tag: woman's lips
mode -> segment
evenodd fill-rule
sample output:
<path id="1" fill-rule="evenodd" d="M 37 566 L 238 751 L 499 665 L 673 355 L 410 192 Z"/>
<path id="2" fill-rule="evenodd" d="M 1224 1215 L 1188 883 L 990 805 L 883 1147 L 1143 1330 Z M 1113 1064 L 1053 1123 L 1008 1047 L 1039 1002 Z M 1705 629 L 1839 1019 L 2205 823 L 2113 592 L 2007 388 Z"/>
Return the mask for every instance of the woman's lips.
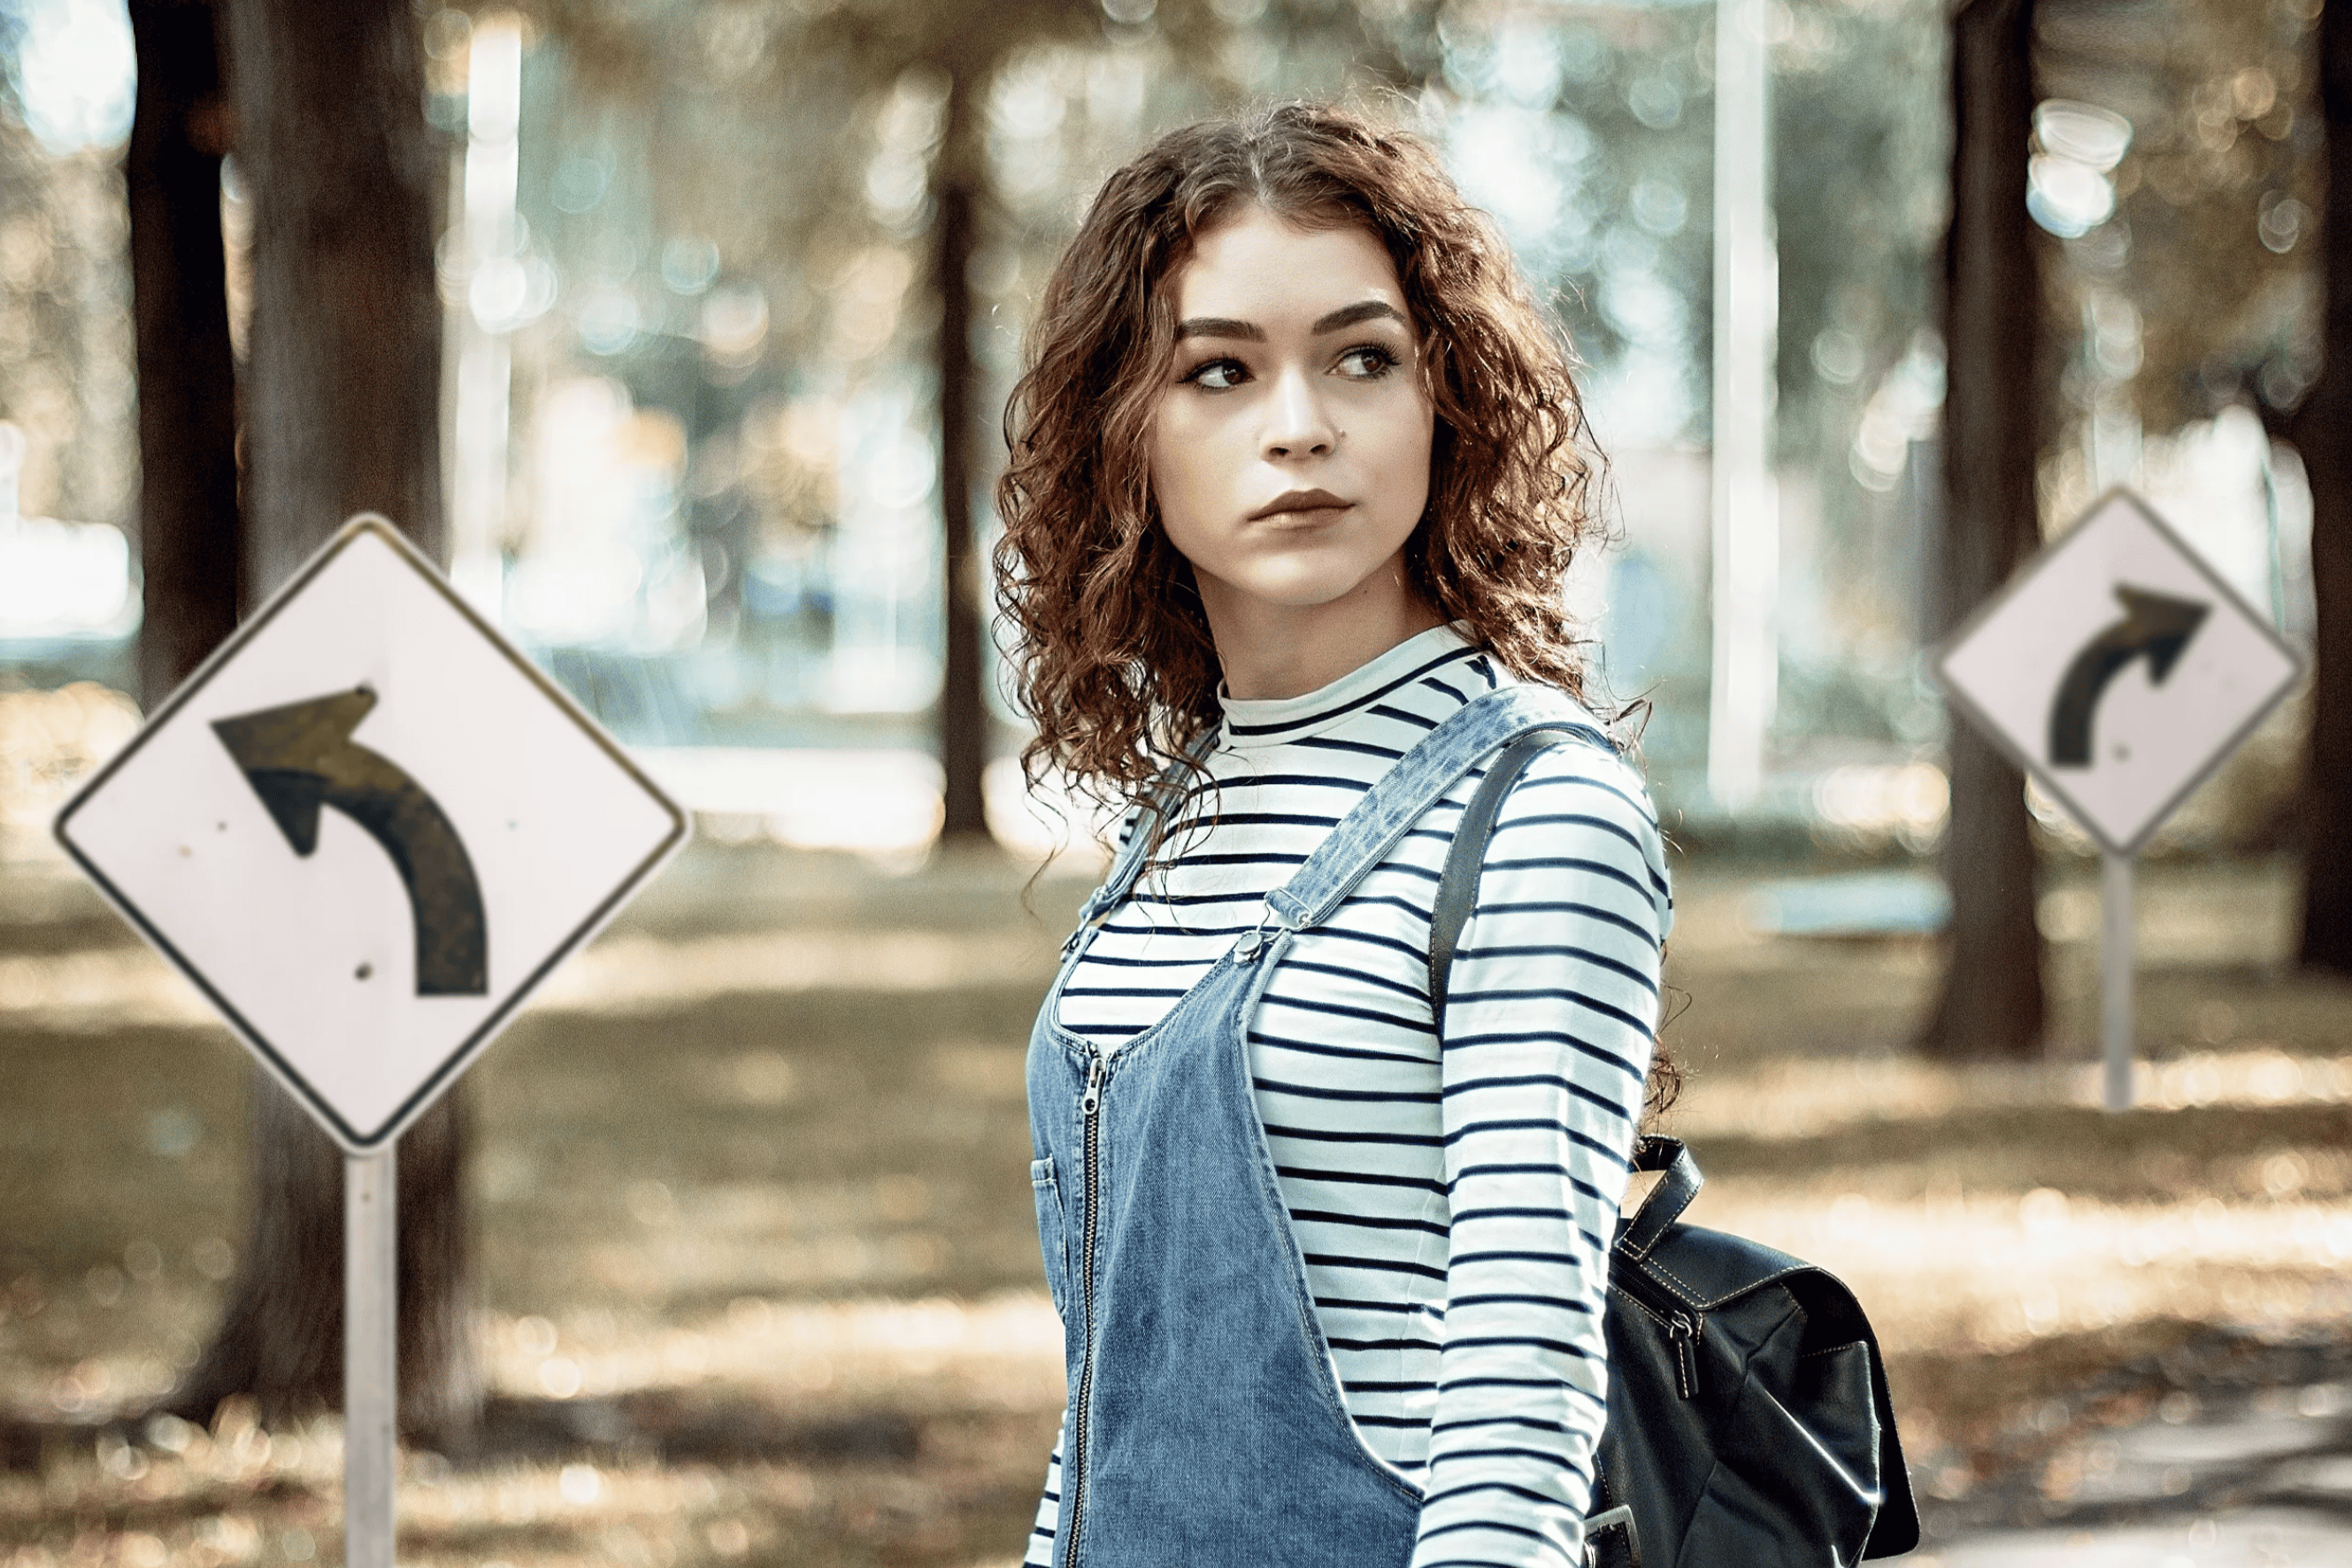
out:
<path id="1" fill-rule="evenodd" d="M 1354 504 L 1328 491 L 1318 489 L 1287 491 L 1249 514 L 1249 521 L 1262 521 L 1286 514 L 1347 510 Z"/>

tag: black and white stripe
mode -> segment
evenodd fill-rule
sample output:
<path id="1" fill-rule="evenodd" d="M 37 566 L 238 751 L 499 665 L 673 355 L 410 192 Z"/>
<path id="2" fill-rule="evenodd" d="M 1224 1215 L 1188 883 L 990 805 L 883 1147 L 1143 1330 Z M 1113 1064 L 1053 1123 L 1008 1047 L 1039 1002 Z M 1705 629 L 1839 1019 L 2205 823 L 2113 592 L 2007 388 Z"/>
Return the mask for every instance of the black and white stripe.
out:
<path id="1" fill-rule="evenodd" d="M 1538 756 L 1505 802 L 1453 973 L 1443 1046 L 1432 1023 L 1425 972 L 1430 908 L 1454 826 L 1479 775 L 1468 775 L 1424 816 L 1321 927 L 1301 933 L 1269 983 L 1248 1037 L 1257 1102 L 1349 1409 L 1368 1447 L 1426 1490 L 1415 1564 L 1574 1563 L 1605 1405 L 1605 1245 L 1623 1188 L 1657 1015 L 1659 955 L 1671 917 L 1662 847 L 1640 780 L 1600 747 L 1569 743 Z M 1512 679 L 1448 627 L 1419 635 L 1326 689 L 1286 701 L 1225 701 L 1227 722 L 1205 784 L 1180 810 L 1171 858 L 1111 913 L 1063 991 L 1062 1026 L 1112 1050 L 1165 1016 L 1393 762 L 1465 701 Z M 1059 1491 L 1058 1444 L 1026 1561 L 1049 1563 Z"/>

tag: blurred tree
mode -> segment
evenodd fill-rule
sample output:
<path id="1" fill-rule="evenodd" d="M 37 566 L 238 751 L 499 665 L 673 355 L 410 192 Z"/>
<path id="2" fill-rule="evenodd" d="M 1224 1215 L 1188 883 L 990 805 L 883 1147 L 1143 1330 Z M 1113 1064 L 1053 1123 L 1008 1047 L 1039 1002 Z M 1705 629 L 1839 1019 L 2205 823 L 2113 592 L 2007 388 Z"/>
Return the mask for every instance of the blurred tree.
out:
<path id="1" fill-rule="evenodd" d="M 2115 173 L 2117 217 L 2066 242 L 2063 287 L 2053 291 L 2057 321 L 2081 322 L 2082 347 L 2066 372 L 2067 402 L 2078 417 L 2091 417 L 2089 385 L 2120 376 L 2133 413 L 2151 434 L 2168 433 L 2232 403 L 2252 405 L 2272 434 L 2299 453 L 2314 506 L 2310 556 L 2316 617 L 2305 796 L 2276 832 L 2305 851 L 2302 962 L 2352 972 L 2352 484 L 2342 432 L 2352 411 L 2352 381 L 2335 368 L 2352 363 L 2352 283 L 2345 223 L 2321 220 L 2329 192 L 2352 188 L 2345 174 L 2347 7 L 2301 0 L 2074 0 L 2044 16 L 2041 42 L 2045 79 L 2056 92 L 2124 112 L 2134 127 L 2130 152 Z M 2112 314 L 2130 329 L 2111 343 L 2098 323 Z M 2060 466 L 2082 460 L 2061 449 Z"/>
<path id="2" fill-rule="evenodd" d="M 1996 590 L 2040 543 L 2035 476 L 2042 426 L 2040 246 L 2026 208 L 2026 153 L 2033 121 L 2033 0 L 1964 0 L 1952 14 L 1952 205 L 1946 268 L 1945 510 L 1938 579 L 1946 594 L 1937 637 Z M 2021 772 L 1957 716 L 1949 724 L 1950 810 L 1943 853 L 1953 900 L 1944 978 L 1918 1042 L 1926 1053 L 1948 1058 L 2033 1057 L 2041 1050 L 2045 1009 L 2036 901 L 2036 866 Z"/>
<path id="3" fill-rule="evenodd" d="M 132 526 L 138 504 L 135 460 L 134 350 L 130 312 L 120 306 L 130 298 L 121 160 L 108 128 L 78 110 L 75 123 L 62 129 L 36 110 L 15 70 L 0 70 L 0 416 L 25 436 L 17 499 L 25 515 Z M 30 9 L 22 0 L 0 0 L 0 61 L 16 58 Z"/>
<path id="4" fill-rule="evenodd" d="M 1528 276 L 1572 334 L 1602 426 L 1647 447 L 1706 437 L 1711 337 L 1707 325 L 1712 279 L 1712 16 L 1710 7 L 1585 7 L 1549 16 L 1534 7 L 1496 7 L 1490 13 L 1455 6 L 1424 33 L 1391 30 L 1387 85 L 1418 93 L 1469 199 L 1496 216 Z"/>
<path id="5" fill-rule="evenodd" d="M 982 842 L 989 837 L 982 790 L 989 727 L 982 650 L 985 572 L 976 542 L 971 500 L 982 473 L 975 452 L 981 373 L 971 342 L 973 289 L 970 279 L 984 191 L 981 66 L 977 61 L 950 78 L 940 149 L 934 159 L 932 283 L 941 307 L 936 335 L 940 499 L 944 544 L 944 635 L 940 743 L 944 783 L 942 835 L 951 840 Z"/>
<path id="6" fill-rule="evenodd" d="M 527 0 L 524 8 L 559 53 L 572 93 L 548 138 L 612 142 L 614 124 L 641 126 L 648 182 L 656 254 L 666 235 L 709 240 L 726 259 L 726 276 L 763 290 L 772 328 L 769 363 L 719 398 L 664 388 L 706 454 L 714 490 L 741 475 L 778 532 L 832 523 L 793 460 L 807 441 L 779 439 L 793 407 L 835 414 L 919 354 L 933 410 L 943 554 L 944 667 L 938 720 L 950 836 L 983 833 L 981 790 L 987 730 L 984 564 L 973 545 L 995 444 L 990 431 L 1023 307 L 1012 280 L 1060 247 L 1092 177 L 1160 126 L 1271 92 L 1419 84 L 1437 59 L 1433 6 L 1177 1 L 1023 0 L 1023 4 L 615 5 L 610 0 Z M 600 271 L 591 249 L 639 218 L 614 203 L 587 221 L 567 207 L 530 214 L 533 233 L 566 248 L 571 276 Z M 1051 147 L 1028 141 L 1003 119 L 1006 88 L 1050 92 Z M 1007 201 L 1007 153 L 1050 155 L 1063 177 L 1030 182 Z M 702 502 L 708 514 L 740 528 L 744 506 Z M 635 363 L 606 361 L 638 390 Z"/>
<path id="7" fill-rule="evenodd" d="M 980 475 L 974 422 L 981 404 L 980 370 L 971 344 L 971 268 L 986 193 L 983 94 L 997 66 L 1015 47 L 1097 26 L 1096 8 L 1083 0 L 957 0 L 880 13 L 844 7 L 810 26 L 797 64 L 803 71 L 824 61 L 880 85 L 921 71 L 938 82 L 939 122 L 929 170 L 930 257 L 928 282 L 939 309 L 933 340 L 940 513 L 943 530 L 943 668 L 938 708 L 944 790 L 942 836 L 950 840 L 985 841 L 988 835 L 982 795 L 988 722 L 982 647 L 984 572 L 976 546 L 971 501 Z"/>
<path id="8" fill-rule="evenodd" d="M 441 319 L 433 270 L 440 153 L 424 121 L 423 58 L 414 10 L 401 0 L 288 5 L 267 0 L 227 0 L 225 9 L 240 162 L 256 205 L 248 388 L 246 594 L 256 602 L 278 586 L 352 513 L 373 509 L 397 521 L 425 551 L 438 552 L 442 532 L 438 465 Z M 290 1098 L 256 1073 L 251 1214 L 240 1266 L 214 1340 L 166 1405 L 202 1420 L 228 1394 L 249 1394 L 269 1417 L 341 1401 L 342 1157 Z M 462 1110 L 453 1092 L 401 1140 L 399 1154 L 399 1345 L 403 1425 L 442 1445 L 462 1443 L 478 1422 L 482 1392 L 475 1349 L 466 1211 L 461 1200 Z"/>
<path id="9" fill-rule="evenodd" d="M 1942 742 L 1941 706 L 1928 699 L 1912 655 L 1923 636 L 1941 484 L 1932 456 L 1943 365 L 1939 319 L 1951 159 L 1947 95 L 1948 25 L 1943 7 L 1919 5 L 1853 5 L 1840 0 L 1800 0 L 1773 58 L 1774 205 L 1780 272 L 1778 458 L 1788 489 L 1784 603 L 1817 603 L 1827 614 L 1783 616 L 1776 731 L 1785 736 L 1837 734 L 1922 750 Z M 1808 536 L 1801 514 L 1818 506 L 1817 531 Z"/>
<path id="10" fill-rule="evenodd" d="M 2287 423 L 2287 431 L 2303 458 L 2313 498 L 2312 570 L 2316 611 L 2309 760 L 2310 801 L 2300 957 L 2305 965 L 2352 973 L 2352 3 L 2336 0 L 2320 15 L 2318 31 L 2318 96 L 2325 134 L 2326 186 L 2335 196 L 2322 226 L 2320 377 Z"/>
<path id="11" fill-rule="evenodd" d="M 143 616 L 140 632 L 141 700 L 150 711 L 235 627 L 239 573 L 234 382 L 220 214 L 220 171 L 230 129 L 211 0 L 131 0 L 129 13 L 139 63 L 135 118 L 125 163 L 138 386 Z"/>
<path id="12" fill-rule="evenodd" d="M 1915 5 L 1860 6 L 1835 0 L 1811 0 L 1795 9 L 1790 36 L 1774 50 L 1772 91 L 1777 250 L 1781 280 L 1776 423 L 1784 461 L 1816 455 L 1829 475 L 1844 468 L 1861 404 L 1877 379 L 1907 352 L 1918 329 L 1934 325 L 1950 164 L 1947 106 L 1940 96 L 1888 89 L 1891 83 L 1934 80 L 1947 74 L 1945 21 L 1933 9 Z"/>
<path id="13" fill-rule="evenodd" d="M 931 345 L 943 556 L 943 671 L 938 707 L 939 745 L 945 785 L 943 835 L 951 839 L 986 839 L 982 792 L 988 720 L 982 647 L 984 571 L 976 548 L 971 496 L 985 479 L 977 456 L 982 375 L 972 348 L 972 264 L 988 209 L 985 93 L 997 68 L 1011 52 L 1044 40 L 1098 34 L 1104 14 L 1088 0 L 943 0 L 931 4 L 738 8 L 708 16 L 699 47 L 739 56 L 719 68 L 735 80 L 753 78 L 798 100 L 810 88 L 825 107 L 809 115 L 789 102 L 781 112 L 824 149 L 813 159 L 806 142 L 793 150 L 809 202 L 776 204 L 772 166 L 734 154 L 735 167 L 766 178 L 757 206 L 783 205 L 781 250 L 819 257 L 841 242 L 822 233 L 824 219 L 858 216 L 863 158 L 843 137 L 838 99 L 901 100 L 929 114 L 922 211 L 929 253 L 925 277 L 934 305 Z M 655 36 L 665 21 L 650 10 L 636 16 L 598 0 L 546 0 L 536 14 L 571 50 L 585 79 L 612 92 L 646 98 L 668 66 Z M 719 205 L 732 183 L 722 174 L 699 195 L 700 205 Z"/>
<path id="14" fill-rule="evenodd" d="M 2046 93 L 2119 113 L 2130 123 L 2129 147 L 2112 173 L 2115 216 L 2064 237 L 2051 291 L 2053 346 L 2069 352 L 2060 414 L 2078 419 L 2089 412 L 2090 383 L 2102 377 L 2123 383 L 2133 412 L 2150 434 L 2168 434 L 2232 401 L 2292 405 L 2310 384 L 2311 211 L 2318 205 L 2319 121 L 2312 96 L 2308 37 L 2316 0 L 2070 0 L 2043 9 L 2037 26 L 2037 70 Z M 2095 317 L 2121 302 L 2132 331 L 2101 347 Z"/>

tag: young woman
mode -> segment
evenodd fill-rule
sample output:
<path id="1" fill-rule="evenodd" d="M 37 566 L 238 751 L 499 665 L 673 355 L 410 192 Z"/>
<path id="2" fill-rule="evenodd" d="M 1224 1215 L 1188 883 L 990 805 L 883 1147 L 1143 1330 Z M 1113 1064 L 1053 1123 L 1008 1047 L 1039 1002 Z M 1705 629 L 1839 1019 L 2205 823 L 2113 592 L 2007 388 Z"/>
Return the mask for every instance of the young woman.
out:
<path id="1" fill-rule="evenodd" d="M 1604 1414 L 1606 1258 L 1650 1069 L 1669 900 L 1660 839 L 1643 786 L 1586 710 L 1561 578 L 1588 527 L 1593 473 L 1565 345 L 1532 301 L 1501 240 L 1418 142 L 1331 108 L 1293 105 L 1173 132 L 1108 181 L 1048 286 L 1011 412 L 997 574 L 1037 735 L 1024 758 L 1131 807 L 1112 871 L 1087 905 L 1032 1038 L 1029 1076 L 1041 1249 L 1067 1339 L 1070 1398 L 1027 1561 L 1171 1568 L 1578 1563 Z M 1433 1017 L 1428 971 L 1432 902 L 1455 823 L 1496 749 L 1537 726 L 1576 731 L 1540 754 L 1503 801 L 1442 1014 Z"/>

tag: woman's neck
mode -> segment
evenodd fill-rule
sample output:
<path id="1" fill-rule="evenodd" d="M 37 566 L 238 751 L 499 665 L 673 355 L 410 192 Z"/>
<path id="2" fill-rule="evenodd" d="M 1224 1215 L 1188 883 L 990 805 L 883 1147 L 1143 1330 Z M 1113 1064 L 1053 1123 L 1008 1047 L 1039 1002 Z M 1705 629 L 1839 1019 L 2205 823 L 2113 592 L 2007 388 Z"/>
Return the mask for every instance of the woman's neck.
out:
<path id="1" fill-rule="evenodd" d="M 1252 595 L 1220 590 L 1223 585 L 1202 580 L 1202 595 L 1228 696 L 1246 700 L 1276 700 L 1303 695 L 1337 680 L 1411 637 L 1445 622 L 1416 592 L 1368 583 L 1322 605 L 1283 605 Z"/>

